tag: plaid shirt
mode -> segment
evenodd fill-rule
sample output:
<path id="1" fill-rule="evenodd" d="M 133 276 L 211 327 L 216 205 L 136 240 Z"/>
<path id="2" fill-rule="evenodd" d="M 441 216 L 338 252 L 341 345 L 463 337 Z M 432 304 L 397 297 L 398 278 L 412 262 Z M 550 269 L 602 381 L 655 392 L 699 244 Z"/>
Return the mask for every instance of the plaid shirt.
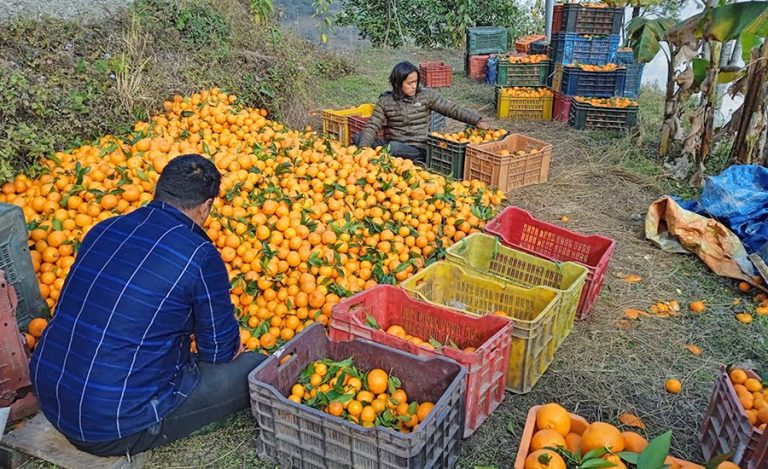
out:
<path id="1" fill-rule="evenodd" d="M 30 365 L 31 376 L 42 411 L 53 425 L 69 438 L 84 442 L 97 442 L 115 440 L 147 429 L 177 407 L 199 382 L 196 360 L 214 363 L 231 361 L 239 346 L 239 331 L 230 297 L 230 285 L 225 265 L 218 251 L 201 228 L 177 209 L 161 202 L 152 203 L 129 214 L 104 220 L 87 233 L 63 287 L 54 316 L 34 352 Z M 190 333 L 195 335 L 198 356 L 190 354 Z"/>

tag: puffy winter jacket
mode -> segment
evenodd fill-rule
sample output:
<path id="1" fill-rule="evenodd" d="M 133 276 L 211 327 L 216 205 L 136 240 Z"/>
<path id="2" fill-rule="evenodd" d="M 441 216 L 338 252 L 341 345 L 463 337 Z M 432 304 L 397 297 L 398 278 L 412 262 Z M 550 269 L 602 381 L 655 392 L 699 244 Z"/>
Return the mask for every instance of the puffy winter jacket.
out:
<path id="1" fill-rule="evenodd" d="M 445 98 L 435 91 L 428 88 L 420 88 L 415 96 L 397 100 L 391 91 L 382 94 L 375 106 L 374 112 L 362 134 L 360 142 L 361 147 L 371 146 L 374 142 L 375 136 L 384 125 L 388 126 L 389 140 L 401 142 L 421 148 L 426 148 L 430 119 L 430 112 L 434 111 L 456 120 L 475 126 L 482 118 L 479 114 L 464 108 Z"/>

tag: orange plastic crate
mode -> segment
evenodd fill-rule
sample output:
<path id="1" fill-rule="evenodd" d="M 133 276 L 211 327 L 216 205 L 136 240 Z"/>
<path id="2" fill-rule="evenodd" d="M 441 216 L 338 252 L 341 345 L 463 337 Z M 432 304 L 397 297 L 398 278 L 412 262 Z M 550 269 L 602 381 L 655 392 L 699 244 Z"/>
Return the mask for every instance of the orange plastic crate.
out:
<path id="1" fill-rule="evenodd" d="M 552 145 L 520 134 L 512 134 L 499 141 L 481 144 L 471 144 L 467 146 L 464 167 L 464 180 L 476 179 L 505 192 L 513 189 L 547 182 L 552 154 Z M 526 156 L 515 156 L 516 151 L 527 151 Z M 504 150 L 508 151 L 509 155 L 503 156 L 499 153 Z"/>
<path id="2" fill-rule="evenodd" d="M 528 35 L 520 38 L 515 41 L 515 48 L 517 52 L 528 54 L 529 52 L 530 46 L 533 42 L 546 40 L 546 36 L 542 35 Z"/>

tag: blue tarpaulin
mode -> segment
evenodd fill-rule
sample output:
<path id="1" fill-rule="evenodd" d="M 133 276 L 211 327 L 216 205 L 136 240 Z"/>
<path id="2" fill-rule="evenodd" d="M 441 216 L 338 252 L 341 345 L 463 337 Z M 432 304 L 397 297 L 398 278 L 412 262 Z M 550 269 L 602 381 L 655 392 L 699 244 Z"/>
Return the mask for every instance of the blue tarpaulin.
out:
<path id="1" fill-rule="evenodd" d="M 685 209 L 714 218 L 728 226 L 741 240 L 749 252 L 758 252 L 768 241 L 768 168 L 756 165 L 734 165 L 723 171 L 720 175 L 708 178 L 705 182 L 700 200 L 684 201 L 676 200 Z"/>

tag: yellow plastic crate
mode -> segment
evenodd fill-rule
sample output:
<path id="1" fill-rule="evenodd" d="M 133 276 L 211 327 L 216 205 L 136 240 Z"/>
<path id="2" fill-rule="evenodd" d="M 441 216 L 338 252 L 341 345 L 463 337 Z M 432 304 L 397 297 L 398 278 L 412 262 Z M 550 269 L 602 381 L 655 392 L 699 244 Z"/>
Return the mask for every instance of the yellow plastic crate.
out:
<path id="1" fill-rule="evenodd" d="M 348 116 L 356 115 L 364 117 L 368 117 L 372 116 L 375 105 L 371 103 L 366 103 L 359 106 L 351 108 L 338 110 L 330 109 L 323 110 L 323 133 L 336 136 L 341 143 L 346 146 L 350 144 L 350 139 L 348 121 Z"/>
<path id="2" fill-rule="evenodd" d="M 588 271 L 587 267 L 571 262 L 556 262 L 543 259 L 503 245 L 498 238 L 481 233 L 473 233 L 447 249 L 446 254 L 447 261 L 461 266 L 471 273 L 478 273 L 492 276 L 524 288 L 541 286 L 553 288 L 559 292 L 561 296 L 557 322 L 556 346 L 558 347 L 573 329 L 576 314 Z"/>
<path id="3" fill-rule="evenodd" d="M 497 114 L 498 118 L 507 118 L 517 120 L 551 120 L 552 116 L 553 96 L 533 97 L 517 97 L 506 95 L 501 92 L 501 88 L 497 88 L 496 94 Z"/>
<path id="4" fill-rule="evenodd" d="M 403 282 L 401 286 L 412 295 L 423 300 L 476 316 L 493 314 L 497 311 L 504 311 L 513 324 L 509 369 L 507 375 L 507 389 L 514 392 L 523 393 L 530 391 L 552 362 L 556 348 L 557 323 L 560 295 L 556 290 L 546 287 L 522 288 L 495 278 L 474 273 L 470 274 L 457 264 L 437 261 Z"/>

